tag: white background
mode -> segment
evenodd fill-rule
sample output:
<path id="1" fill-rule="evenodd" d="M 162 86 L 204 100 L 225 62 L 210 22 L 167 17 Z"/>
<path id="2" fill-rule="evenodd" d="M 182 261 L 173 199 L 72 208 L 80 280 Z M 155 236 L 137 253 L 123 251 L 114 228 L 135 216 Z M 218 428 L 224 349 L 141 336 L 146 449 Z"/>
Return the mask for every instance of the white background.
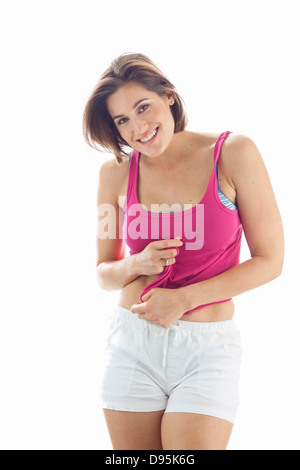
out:
<path id="1" fill-rule="evenodd" d="M 299 274 L 298 232 L 299 203 L 297 192 L 299 177 L 299 115 L 300 93 L 298 0 L 238 0 L 183 1 L 171 0 L 133 1 L 59 0 L 43 1 L 1 0 L 0 13 L 1 72 L 0 76 L 1 146 L 0 190 L 1 208 L 0 431 L 0 448 L 8 449 L 112 449 L 98 400 L 103 351 L 109 314 L 120 293 L 101 291 L 95 277 L 96 192 L 99 166 L 112 155 L 98 153 L 84 143 L 81 131 L 81 120 L 85 103 L 98 78 L 114 58 L 124 52 L 139 52 L 147 54 L 173 82 L 185 101 L 189 119 L 188 129 L 201 132 L 222 132 L 227 130 L 248 135 L 254 140 L 262 154 L 271 178 L 285 227 L 286 255 L 283 275 L 273 282 L 236 298 L 236 320 L 242 332 L 244 347 L 241 388 L 241 403 L 237 421 L 230 444 L 232 450 L 300 449 L 299 421 L 300 417 Z M 242 259 L 250 257 L 244 240 Z"/>

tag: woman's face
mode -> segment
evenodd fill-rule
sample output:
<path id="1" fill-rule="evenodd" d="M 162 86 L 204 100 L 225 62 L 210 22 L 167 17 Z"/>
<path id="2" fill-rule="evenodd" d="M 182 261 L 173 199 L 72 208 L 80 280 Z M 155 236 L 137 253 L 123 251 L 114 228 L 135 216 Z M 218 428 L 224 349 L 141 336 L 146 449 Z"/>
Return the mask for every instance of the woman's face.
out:
<path id="1" fill-rule="evenodd" d="M 174 134 L 175 122 L 170 107 L 174 100 L 174 96 L 166 96 L 161 97 L 157 93 L 149 91 L 141 85 L 137 83 L 129 82 L 108 98 L 107 103 L 108 111 L 114 122 L 120 134 L 130 147 L 150 157 L 155 157 L 161 155 L 169 145 Z"/>

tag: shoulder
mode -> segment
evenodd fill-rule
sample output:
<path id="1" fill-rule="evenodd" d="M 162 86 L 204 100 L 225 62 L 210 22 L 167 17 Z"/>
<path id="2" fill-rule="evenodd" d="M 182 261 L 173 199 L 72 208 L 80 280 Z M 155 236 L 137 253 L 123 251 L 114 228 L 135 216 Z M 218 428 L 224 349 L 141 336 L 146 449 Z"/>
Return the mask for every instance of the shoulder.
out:
<path id="1" fill-rule="evenodd" d="M 115 183 L 121 180 L 128 173 L 129 165 L 129 159 L 123 159 L 119 164 L 116 158 L 111 158 L 102 163 L 99 169 L 99 177 L 101 181 L 109 183 Z"/>
<path id="2" fill-rule="evenodd" d="M 129 158 L 124 159 L 123 158 L 121 163 L 119 163 L 115 157 L 104 161 L 100 166 L 99 171 L 103 173 L 106 173 L 121 174 L 128 165 L 129 161 Z"/>
<path id="3" fill-rule="evenodd" d="M 258 150 L 253 140 L 249 137 L 242 134 L 238 134 L 232 133 L 227 135 L 227 136 L 223 143 L 221 153 L 223 160 L 235 160 L 247 155 L 250 156 L 254 156 L 255 152 L 257 154 Z M 209 150 L 209 149 L 214 147 L 216 143 L 222 132 L 207 133 L 193 132 L 188 132 L 187 134 L 190 141 L 195 143 L 195 146 L 199 147 L 205 150 Z"/>
<path id="4" fill-rule="evenodd" d="M 240 179 L 256 171 L 260 171 L 263 166 L 263 162 L 262 157 L 255 142 L 248 136 L 243 134 L 238 134 L 232 133 L 227 136 L 223 143 L 221 152 L 219 162 L 224 172 L 231 181 L 235 184 Z"/>
<path id="5" fill-rule="evenodd" d="M 119 164 L 115 157 L 103 162 L 99 169 L 99 179 L 98 181 L 99 189 L 114 196 L 116 200 L 122 191 L 123 185 L 127 180 L 129 168 L 129 159 L 124 159 Z"/>
<path id="6" fill-rule="evenodd" d="M 239 134 L 231 133 L 226 138 L 223 144 L 223 150 L 224 148 L 223 154 L 227 154 L 230 153 L 235 156 L 241 154 L 249 154 L 257 149 L 256 145 L 250 137 L 243 134 Z"/>

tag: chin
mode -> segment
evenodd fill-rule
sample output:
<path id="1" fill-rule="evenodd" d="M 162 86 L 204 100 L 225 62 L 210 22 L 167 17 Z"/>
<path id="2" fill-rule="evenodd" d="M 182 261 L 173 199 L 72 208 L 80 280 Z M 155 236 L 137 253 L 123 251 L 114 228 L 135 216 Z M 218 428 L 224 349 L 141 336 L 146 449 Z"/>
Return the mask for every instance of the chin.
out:
<path id="1" fill-rule="evenodd" d="M 150 158 L 154 158 L 158 157 L 164 153 L 169 146 L 172 140 L 174 134 L 172 134 L 168 139 L 164 139 L 163 138 L 164 142 L 162 142 L 162 134 L 157 136 L 158 138 L 152 145 L 146 146 L 140 145 L 136 145 L 139 143 L 135 142 L 134 141 L 134 146 L 133 148 L 139 152 L 149 157 Z"/>

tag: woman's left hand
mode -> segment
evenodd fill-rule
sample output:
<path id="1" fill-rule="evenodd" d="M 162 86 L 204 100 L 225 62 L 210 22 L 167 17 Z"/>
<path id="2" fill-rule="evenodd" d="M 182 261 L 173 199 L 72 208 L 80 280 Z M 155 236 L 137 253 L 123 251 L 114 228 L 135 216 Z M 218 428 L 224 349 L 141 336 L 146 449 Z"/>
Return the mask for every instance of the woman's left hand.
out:
<path id="1" fill-rule="evenodd" d="M 184 313 L 188 310 L 185 305 L 184 297 L 181 288 L 176 289 L 154 288 L 142 296 L 143 303 L 132 305 L 131 310 L 132 314 L 138 314 L 138 317 L 145 320 L 150 323 L 159 325 L 165 328 L 169 328 L 173 323 L 181 318 Z"/>

